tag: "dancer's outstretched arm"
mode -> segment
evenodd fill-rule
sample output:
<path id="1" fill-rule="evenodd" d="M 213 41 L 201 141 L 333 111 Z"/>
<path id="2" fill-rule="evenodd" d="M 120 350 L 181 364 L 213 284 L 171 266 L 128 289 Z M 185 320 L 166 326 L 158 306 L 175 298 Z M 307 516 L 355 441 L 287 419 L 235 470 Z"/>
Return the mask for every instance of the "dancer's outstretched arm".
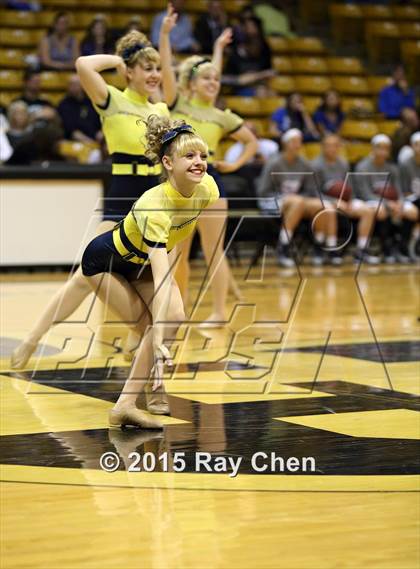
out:
<path id="1" fill-rule="evenodd" d="M 168 3 L 168 8 L 160 30 L 159 45 L 159 51 L 161 59 L 162 73 L 162 82 L 164 99 L 168 106 L 171 107 L 175 101 L 177 96 L 177 84 L 174 70 L 172 64 L 172 54 L 170 42 L 170 32 L 176 24 L 177 16 L 172 5 Z"/>
<path id="2" fill-rule="evenodd" d="M 223 56 L 224 50 L 232 41 L 232 28 L 226 28 L 215 41 L 214 46 L 212 59 L 212 63 L 219 73 L 222 74 L 223 68 Z"/>
<path id="3" fill-rule="evenodd" d="M 154 284 L 154 296 L 152 308 L 153 326 L 153 347 L 155 367 L 155 378 L 153 386 L 154 390 L 162 385 L 163 370 L 165 362 L 172 367 L 172 362 L 169 350 L 164 344 L 164 338 L 165 326 L 167 326 L 171 292 L 172 277 L 168 255 L 166 248 L 155 248 L 149 251 Z"/>

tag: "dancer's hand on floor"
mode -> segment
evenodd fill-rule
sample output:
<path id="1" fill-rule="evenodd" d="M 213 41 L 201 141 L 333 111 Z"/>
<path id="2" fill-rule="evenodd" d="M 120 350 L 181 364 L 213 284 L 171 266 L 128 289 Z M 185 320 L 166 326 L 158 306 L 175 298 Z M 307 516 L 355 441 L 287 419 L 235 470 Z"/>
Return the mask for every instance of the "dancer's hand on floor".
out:
<path id="1" fill-rule="evenodd" d="M 155 347 L 154 352 L 154 380 L 152 388 L 152 391 L 156 391 L 160 387 L 162 386 L 164 370 L 165 363 L 169 367 L 173 368 L 173 361 L 169 349 L 165 345 L 161 344 L 161 345 Z"/>

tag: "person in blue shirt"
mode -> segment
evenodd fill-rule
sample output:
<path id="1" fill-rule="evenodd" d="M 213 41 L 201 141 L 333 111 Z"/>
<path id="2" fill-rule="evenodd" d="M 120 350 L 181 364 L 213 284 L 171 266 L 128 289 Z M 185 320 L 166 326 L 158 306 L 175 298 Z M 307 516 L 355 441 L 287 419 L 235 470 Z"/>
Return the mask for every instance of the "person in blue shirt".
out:
<path id="1" fill-rule="evenodd" d="M 319 133 L 310 115 L 306 109 L 301 94 L 296 92 L 287 95 L 286 106 L 278 109 L 272 114 L 270 128 L 273 136 L 280 138 L 287 131 L 293 128 L 300 130 L 303 134 L 303 139 L 305 143 L 319 139 Z"/>
<path id="2" fill-rule="evenodd" d="M 172 0 L 171 4 L 178 15 L 176 25 L 171 31 L 170 36 L 170 40 L 173 51 L 184 53 L 195 53 L 199 51 L 200 47 L 193 34 L 193 29 L 190 17 L 185 13 L 183 12 L 184 0 Z M 151 42 L 156 48 L 159 44 L 159 36 L 164 17 L 166 16 L 166 10 L 157 14 L 153 20 L 151 30 Z"/>
<path id="3" fill-rule="evenodd" d="M 328 90 L 323 96 L 321 105 L 317 109 L 313 116 L 313 120 L 320 133 L 324 136 L 327 134 L 337 133 L 340 129 L 345 116 L 341 108 L 340 95 L 334 90 Z"/>
<path id="4" fill-rule="evenodd" d="M 399 119 L 403 108 L 415 108 L 415 99 L 414 90 L 408 86 L 408 82 L 406 78 L 404 69 L 402 65 L 398 65 L 394 70 L 392 77 L 392 83 L 388 86 L 384 87 L 379 94 L 379 99 L 378 103 L 379 111 L 384 114 L 387 119 Z"/>

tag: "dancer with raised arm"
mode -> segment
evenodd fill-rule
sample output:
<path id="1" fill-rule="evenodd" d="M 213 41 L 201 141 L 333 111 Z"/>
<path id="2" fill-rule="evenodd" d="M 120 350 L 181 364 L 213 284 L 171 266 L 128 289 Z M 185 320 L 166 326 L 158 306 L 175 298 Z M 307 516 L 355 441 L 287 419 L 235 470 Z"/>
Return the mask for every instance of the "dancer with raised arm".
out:
<path id="1" fill-rule="evenodd" d="M 176 24 L 177 15 L 170 3 L 160 31 L 159 48 L 162 66 L 164 99 L 174 118 L 181 118 L 188 121 L 209 146 L 209 172 L 215 179 L 220 191 L 220 199 L 212 208 L 217 211 L 217 215 L 203 216 L 197 224 L 207 265 L 213 299 L 213 312 L 203 325 L 211 327 L 222 326 L 226 321 L 226 303 L 228 288 L 232 280 L 230 269 L 224 251 L 224 240 L 227 217 L 227 199 L 219 173 L 227 173 L 236 171 L 253 157 L 257 150 L 257 140 L 251 131 L 243 124 L 243 120 L 237 115 L 227 110 L 218 109 L 215 104 L 219 92 L 223 50 L 230 41 L 230 31 L 226 29 L 216 41 L 213 62 L 197 55 L 187 58 L 180 67 L 178 84 L 172 66 L 172 57 L 169 33 Z M 219 141 L 226 136 L 244 144 L 243 152 L 234 163 L 214 162 L 214 157 Z M 193 235 L 180 246 L 181 256 L 176 275 L 185 304 L 187 297 L 189 275 L 189 266 L 188 259 Z"/>
<path id="2" fill-rule="evenodd" d="M 145 135 L 147 118 L 152 114 L 169 116 L 169 111 L 164 103 L 152 104 L 147 99 L 157 93 L 161 81 L 160 58 L 159 54 L 152 46 L 144 34 L 133 30 L 121 38 L 116 47 L 116 55 L 104 54 L 80 57 L 75 64 L 83 87 L 101 118 L 103 131 L 112 161 L 112 178 L 110 192 L 104 204 L 103 222 L 98 226 L 97 233 L 102 233 L 110 229 L 129 211 L 135 200 L 147 190 L 158 184 L 162 166 L 153 164 L 145 155 Z M 24 368 L 44 335 L 54 324 L 64 321 L 74 312 L 91 292 L 91 288 L 79 268 L 54 296 L 32 329 L 13 353 L 11 363 L 14 369 Z M 106 83 L 100 72 L 115 68 L 126 78 L 127 88 L 122 91 Z M 131 350 L 139 344 L 140 338 L 137 334 L 131 334 L 125 348 L 125 355 L 129 360 Z"/>

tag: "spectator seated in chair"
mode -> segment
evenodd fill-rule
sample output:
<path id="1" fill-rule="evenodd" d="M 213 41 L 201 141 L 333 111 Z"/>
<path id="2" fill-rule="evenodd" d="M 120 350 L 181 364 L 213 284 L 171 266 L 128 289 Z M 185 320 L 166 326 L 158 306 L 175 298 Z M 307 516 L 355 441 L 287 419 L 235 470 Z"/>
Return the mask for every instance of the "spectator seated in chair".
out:
<path id="1" fill-rule="evenodd" d="M 323 99 L 321 104 L 315 112 L 313 116 L 313 121 L 322 136 L 329 133 L 337 133 L 340 129 L 345 117 L 345 115 L 341 109 L 340 97 L 337 91 L 333 90 L 329 90 L 323 95 Z"/>
<path id="2" fill-rule="evenodd" d="M 392 156 L 394 161 L 403 162 L 405 158 L 412 155 L 412 150 L 410 143 L 411 136 L 420 129 L 420 122 L 418 114 L 416 110 L 407 107 L 402 109 L 400 118 L 401 122 L 401 126 L 396 130 L 392 138 Z"/>
<path id="3" fill-rule="evenodd" d="M 24 75 L 23 90 L 22 95 L 15 100 L 22 101 L 26 103 L 28 111 L 30 115 L 38 113 L 44 106 L 51 107 L 53 106 L 47 99 L 42 96 L 40 86 L 41 88 L 41 74 L 37 71 L 31 70 L 27 70 Z"/>
<path id="4" fill-rule="evenodd" d="M 319 196 L 310 163 L 301 156 L 303 137 L 301 132 L 297 129 L 291 129 L 282 135 L 283 152 L 273 155 L 264 166 L 258 184 L 259 207 L 263 211 L 271 215 L 277 214 L 282 216 L 282 225 L 279 236 L 278 249 L 278 263 L 284 267 L 295 267 L 291 246 L 294 233 L 302 219 L 314 220 L 317 213 L 324 208 Z M 324 255 L 320 245 L 326 237 L 328 246 L 335 246 L 331 240 L 335 238 L 336 244 L 335 212 L 332 207 L 326 206 L 330 211 L 328 215 L 322 216 L 314 224 L 317 242 L 314 249 L 313 264 L 322 264 L 324 260 Z M 332 252 L 330 259 L 334 256 Z"/>
<path id="5" fill-rule="evenodd" d="M 234 34 L 231 54 L 227 61 L 226 68 L 223 78 L 223 83 L 234 87 L 235 94 L 241 96 L 253 96 L 257 95 L 262 96 L 263 91 L 267 89 L 265 81 L 275 75 L 271 65 L 271 50 L 264 36 L 260 19 L 253 17 L 242 17 L 239 28 L 234 28 Z"/>
<path id="6" fill-rule="evenodd" d="M 67 95 L 63 98 L 58 107 L 58 112 L 61 118 L 66 139 L 86 143 L 98 142 L 102 139 L 101 122 L 89 99 L 81 87 L 80 80 L 77 74 L 73 74 L 69 79 L 68 86 Z"/>
<path id="7" fill-rule="evenodd" d="M 69 70 L 74 69 L 76 59 L 79 55 L 79 51 L 77 38 L 69 33 L 70 25 L 69 15 L 65 12 L 59 12 L 55 17 L 51 28 L 47 35 L 41 39 L 39 50 L 40 64 L 43 69 L 54 70 Z"/>
<path id="8" fill-rule="evenodd" d="M 88 28 L 87 32 L 80 45 L 80 52 L 82 56 L 101 54 L 112 54 L 114 51 L 114 43 L 111 38 L 111 33 L 108 27 L 105 17 L 101 16 L 98 16 L 93 19 Z"/>
<path id="9" fill-rule="evenodd" d="M 359 162 L 356 167 L 356 171 L 359 175 L 355 178 L 356 184 L 356 197 L 365 202 L 370 207 L 374 208 L 381 215 L 385 209 L 385 220 L 380 225 L 380 235 L 385 263 L 391 264 L 397 262 L 405 263 L 410 262 L 410 256 L 408 250 L 408 244 L 410 240 L 413 223 L 417 220 L 418 210 L 412 202 L 404 199 L 401 186 L 399 172 L 397 166 L 390 162 L 391 146 L 391 139 L 386 134 L 378 134 L 373 137 L 371 142 L 372 150 L 370 155 Z"/>
<path id="10" fill-rule="evenodd" d="M 22 101 L 15 101 L 9 106 L 8 113 L 9 128 L 6 135 L 10 144 L 13 149 L 13 153 L 6 164 L 17 165 L 26 165 L 34 163 L 61 159 L 58 153 L 58 142 L 63 139 L 63 134 L 56 111 L 53 107 L 44 107 L 35 115 L 30 115 L 28 111 L 26 103 Z"/>
<path id="11" fill-rule="evenodd" d="M 370 253 L 367 249 L 371 232 L 374 225 L 377 213 L 375 209 L 368 207 L 366 203 L 360 200 L 354 199 L 352 188 L 352 176 L 349 163 L 342 157 L 343 146 L 341 138 L 335 134 L 327 134 L 322 141 L 322 153 L 312 163 L 318 185 L 324 200 L 328 201 L 351 218 L 360 220 L 357 227 L 357 244 L 354 256 L 355 263 L 363 261 L 372 265 L 379 264 L 380 258 Z"/>
<path id="12" fill-rule="evenodd" d="M 379 94 L 378 109 L 388 119 L 399 119 L 401 112 L 405 107 L 415 109 L 415 96 L 413 88 L 410 88 L 406 77 L 404 68 L 402 65 L 398 65 L 394 70 L 392 77 L 392 81 L 390 85 L 383 88 Z"/>
<path id="13" fill-rule="evenodd" d="M 411 136 L 410 142 L 412 151 L 412 155 L 403 162 L 400 166 L 400 172 L 402 188 L 404 199 L 411 201 L 417 208 L 420 212 L 420 130 Z M 418 217 L 412 236 L 410 244 L 410 255 L 418 261 L 420 260 L 420 250 L 419 246 L 420 240 L 420 217 Z"/>
<path id="14" fill-rule="evenodd" d="M 295 92 L 288 95 L 286 102 L 286 107 L 279 108 L 272 114 L 270 129 L 273 135 L 277 137 L 281 137 L 283 133 L 291 129 L 299 129 L 303 134 L 303 141 L 308 142 L 320 139 L 319 133 L 310 115 L 306 109 L 300 93 Z"/>

